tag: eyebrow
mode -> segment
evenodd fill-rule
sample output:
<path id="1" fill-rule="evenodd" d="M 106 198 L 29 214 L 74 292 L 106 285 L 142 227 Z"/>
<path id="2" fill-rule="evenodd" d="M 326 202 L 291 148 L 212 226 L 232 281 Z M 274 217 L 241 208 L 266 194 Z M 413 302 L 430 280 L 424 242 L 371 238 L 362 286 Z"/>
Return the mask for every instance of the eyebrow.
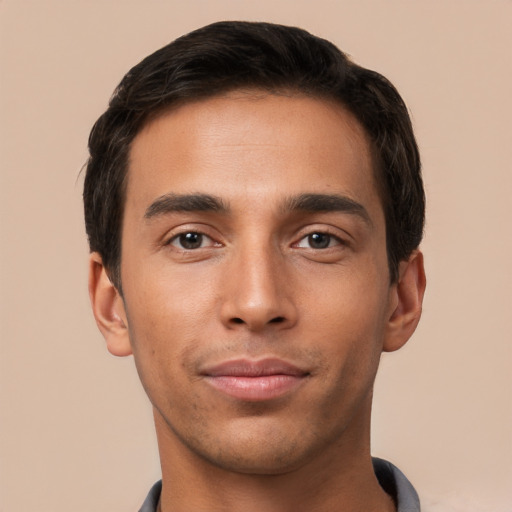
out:
<path id="1" fill-rule="evenodd" d="M 374 225 L 367 211 L 363 205 L 346 196 L 334 194 L 317 194 L 309 193 L 289 198 L 284 205 L 284 211 L 325 212 L 339 212 L 351 214 L 358 216 L 370 226 Z"/>
<path id="2" fill-rule="evenodd" d="M 171 193 L 159 197 L 154 201 L 151 204 L 145 211 L 144 218 L 149 219 L 174 212 L 191 212 L 195 211 L 227 213 L 229 209 L 222 199 L 212 195 L 206 194 L 175 194 Z"/>
<path id="3" fill-rule="evenodd" d="M 320 194 L 308 193 L 292 197 L 286 200 L 282 206 L 283 213 L 290 212 L 341 212 L 356 215 L 365 221 L 368 225 L 373 226 L 370 217 L 363 205 L 346 196 L 334 194 Z M 197 211 L 206 212 L 229 213 L 230 207 L 219 197 L 207 194 L 176 194 L 170 193 L 159 197 L 145 210 L 144 218 L 150 219 L 174 212 L 190 212 Z"/>

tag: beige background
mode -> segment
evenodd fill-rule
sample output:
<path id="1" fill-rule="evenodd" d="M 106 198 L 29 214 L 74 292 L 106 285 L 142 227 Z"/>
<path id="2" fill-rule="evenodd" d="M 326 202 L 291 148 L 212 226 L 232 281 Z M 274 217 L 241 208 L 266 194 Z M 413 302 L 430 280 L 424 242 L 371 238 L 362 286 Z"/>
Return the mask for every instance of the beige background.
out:
<path id="1" fill-rule="evenodd" d="M 429 282 L 422 325 L 403 351 L 385 356 L 377 382 L 373 444 L 374 454 L 391 459 L 410 477 L 431 510 L 512 512 L 512 416 L 511 379 L 512 256 L 511 173 L 512 7 L 511 0 L 239 1 L 146 1 L 0 0 L 1 132 L 0 179 L 1 313 L 0 512 L 117 512 L 137 510 L 150 485 L 160 476 L 150 408 L 139 385 L 131 359 L 117 359 L 108 355 L 89 311 L 86 283 L 87 252 L 82 218 L 80 169 L 85 160 L 87 134 L 121 76 L 142 57 L 186 31 L 219 19 L 266 20 L 298 25 L 335 42 L 359 62 L 384 73 L 396 84 L 411 108 L 423 157 L 428 203 L 427 234 L 424 245 Z"/>

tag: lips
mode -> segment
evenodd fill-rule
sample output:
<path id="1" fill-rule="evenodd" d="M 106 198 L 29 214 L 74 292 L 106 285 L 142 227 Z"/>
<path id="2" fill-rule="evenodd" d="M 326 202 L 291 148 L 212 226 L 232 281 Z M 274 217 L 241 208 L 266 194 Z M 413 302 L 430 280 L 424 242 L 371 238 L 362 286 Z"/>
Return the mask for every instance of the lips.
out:
<path id="1" fill-rule="evenodd" d="M 262 401 L 274 399 L 290 393 L 304 382 L 309 373 L 287 362 L 277 359 L 267 359 L 256 361 L 242 359 L 225 362 L 208 368 L 201 372 L 206 382 L 217 391 L 237 399 L 247 401 Z"/>

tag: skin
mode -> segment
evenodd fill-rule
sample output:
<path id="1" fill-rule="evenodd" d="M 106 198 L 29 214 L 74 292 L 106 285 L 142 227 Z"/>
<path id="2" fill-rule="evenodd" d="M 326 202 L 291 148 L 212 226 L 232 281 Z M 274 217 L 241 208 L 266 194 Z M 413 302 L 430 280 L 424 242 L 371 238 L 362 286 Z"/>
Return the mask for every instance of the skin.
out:
<path id="1" fill-rule="evenodd" d="M 369 438 L 372 389 L 381 353 L 401 348 L 413 332 L 420 317 L 425 280 L 421 253 L 416 251 L 400 265 L 398 282 L 390 285 L 383 210 L 374 179 L 369 145 L 365 132 L 353 116 L 336 103 L 300 96 L 273 95 L 252 91 L 240 91 L 184 105 L 150 121 L 136 137 L 131 149 L 122 238 L 122 298 L 110 282 L 98 253 L 91 254 L 90 291 L 95 317 L 113 355 L 133 355 L 142 382 L 153 405 L 163 474 L 162 511 L 340 510 L 350 511 L 395 510 L 394 504 L 379 486 L 371 465 Z M 259 360 L 271 357 L 287 361 L 305 372 L 298 385 L 275 399 L 256 401 L 235 399 L 213 387 L 203 373 L 204 369 L 231 359 Z M 343 197 L 352 207 L 331 211 L 297 208 L 297 198 L 306 195 Z M 176 211 L 176 196 L 207 194 L 219 201 L 224 209 Z"/>

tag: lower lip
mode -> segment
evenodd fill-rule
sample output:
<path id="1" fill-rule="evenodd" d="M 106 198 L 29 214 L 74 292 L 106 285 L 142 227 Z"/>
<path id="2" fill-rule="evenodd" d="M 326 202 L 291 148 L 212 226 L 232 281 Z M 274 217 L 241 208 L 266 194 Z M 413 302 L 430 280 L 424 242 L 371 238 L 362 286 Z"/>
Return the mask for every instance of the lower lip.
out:
<path id="1" fill-rule="evenodd" d="M 302 383 L 305 377 L 288 375 L 269 375 L 267 376 L 252 377 L 232 376 L 210 376 L 206 377 L 206 381 L 214 388 L 230 396 L 241 400 L 250 401 L 262 401 L 269 400 L 280 397 L 290 392 Z"/>

